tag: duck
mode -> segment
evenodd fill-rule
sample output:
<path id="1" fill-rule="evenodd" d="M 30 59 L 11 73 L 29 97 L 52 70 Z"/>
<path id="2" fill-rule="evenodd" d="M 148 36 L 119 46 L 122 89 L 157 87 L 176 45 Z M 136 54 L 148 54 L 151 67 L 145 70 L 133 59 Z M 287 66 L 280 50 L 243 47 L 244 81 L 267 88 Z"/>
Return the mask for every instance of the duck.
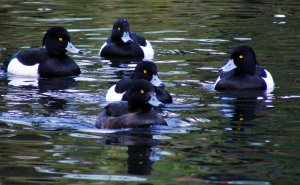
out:
<path id="1" fill-rule="evenodd" d="M 163 82 L 159 79 L 157 69 L 155 62 L 145 60 L 138 63 L 133 73 L 130 77 L 125 77 L 117 82 L 115 85 L 111 86 L 106 94 L 106 101 L 116 101 L 127 100 L 126 95 L 124 96 L 125 92 L 131 87 L 134 80 L 139 79 L 144 79 L 150 82 L 154 87 L 156 95 L 159 101 L 163 103 L 172 103 L 172 97 L 169 92 L 165 90 L 165 86 Z"/>
<path id="2" fill-rule="evenodd" d="M 264 90 L 271 91 L 274 87 L 274 83 L 273 78 L 270 72 L 263 68 L 259 66 L 259 63 L 257 62 L 255 53 L 253 49 L 249 46 L 243 45 L 239 45 L 232 49 L 229 60 L 224 66 L 219 69 L 220 73 L 214 85 L 214 89 L 218 91 L 241 90 Z"/>
<path id="3" fill-rule="evenodd" d="M 70 35 L 68 31 L 63 27 L 59 26 L 49 27 L 43 38 L 43 42 L 42 47 L 38 48 L 31 48 L 20 51 L 14 54 L 9 58 L 4 61 L 2 68 L 4 71 L 10 74 L 26 76 L 30 76 L 46 78 L 52 77 L 73 76 L 79 75 L 81 72 L 79 67 L 72 58 L 69 57 L 66 53 L 66 51 L 77 54 L 82 54 L 83 52 L 75 47 L 70 40 Z"/>
<path id="4" fill-rule="evenodd" d="M 130 29 L 129 22 L 124 18 L 119 18 L 114 24 L 112 30 L 111 35 L 101 47 L 99 51 L 100 58 L 101 57 L 103 57 L 108 59 L 119 58 L 129 58 L 142 59 L 146 59 L 150 60 L 154 58 L 154 51 L 149 41 L 147 40 L 142 36 L 134 32 L 130 31 Z"/>
<path id="5" fill-rule="evenodd" d="M 163 103 L 158 100 L 155 94 L 155 90 L 153 85 L 149 81 L 142 79 L 138 79 L 133 82 L 131 87 L 126 93 L 129 101 L 122 101 L 109 103 L 98 115 L 95 124 L 96 128 L 105 129 L 111 129 L 134 128 L 141 128 L 148 127 L 152 125 L 167 125 L 167 123 L 152 106 L 163 106 Z"/>

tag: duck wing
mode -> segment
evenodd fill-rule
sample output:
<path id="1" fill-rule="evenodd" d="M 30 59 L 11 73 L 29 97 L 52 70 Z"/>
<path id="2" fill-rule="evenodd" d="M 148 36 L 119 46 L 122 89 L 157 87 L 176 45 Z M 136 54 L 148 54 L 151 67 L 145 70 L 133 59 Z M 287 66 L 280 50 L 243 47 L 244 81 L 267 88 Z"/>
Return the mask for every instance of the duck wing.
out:
<path id="1" fill-rule="evenodd" d="M 16 53 L 10 57 L 6 59 L 3 63 L 2 69 L 6 71 L 9 64 L 12 59 L 17 58 L 20 63 L 27 66 L 32 66 L 48 59 L 48 57 L 47 52 L 45 48 L 32 48 L 24 50 L 23 50 Z"/>
<path id="2" fill-rule="evenodd" d="M 255 71 L 255 75 L 260 78 L 264 78 L 268 76 L 267 75 L 264 68 L 262 68 L 258 66 L 257 66 Z"/>
<path id="3" fill-rule="evenodd" d="M 108 116 L 113 117 L 117 117 L 122 115 L 125 114 L 129 113 L 129 111 L 128 102 L 124 101 L 119 101 L 121 102 L 116 102 L 108 104 L 105 108 L 106 114 Z"/>
<path id="4" fill-rule="evenodd" d="M 97 118 L 95 126 L 98 128 L 105 129 L 121 128 L 123 127 L 122 124 L 124 121 L 124 117 L 122 117 L 122 115 L 126 115 L 129 113 L 128 108 L 128 103 L 123 101 L 119 102 L 116 102 L 108 104 L 99 114 Z"/>
<path id="5" fill-rule="evenodd" d="M 130 89 L 130 86 L 131 88 L 133 82 L 131 78 L 126 77 L 122 79 L 117 82 L 116 85 L 115 91 L 118 93 L 123 93 L 129 89 Z"/>
<path id="6" fill-rule="evenodd" d="M 47 52 L 45 48 L 33 48 L 25 50 L 19 52 L 12 57 L 14 58 L 18 58 L 18 59 L 22 64 L 30 66 L 34 65 L 41 62 L 42 61 L 46 61 L 48 58 Z"/>
<path id="7" fill-rule="evenodd" d="M 134 32 L 130 32 L 130 37 L 141 46 L 145 46 L 144 47 L 147 45 L 146 40 L 145 38 L 141 36 Z"/>

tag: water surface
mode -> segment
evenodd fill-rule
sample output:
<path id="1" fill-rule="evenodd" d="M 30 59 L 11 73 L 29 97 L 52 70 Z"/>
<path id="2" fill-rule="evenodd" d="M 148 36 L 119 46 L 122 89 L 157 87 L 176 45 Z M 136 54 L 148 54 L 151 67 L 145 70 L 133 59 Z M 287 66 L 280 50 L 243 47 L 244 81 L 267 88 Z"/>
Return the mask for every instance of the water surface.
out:
<path id="1" fill-rule="evenodd" d="M 18 1 L 2 0 L 0 6 L 0 60 L 2 61 L 15 52 L 25 48 L 41 46 L 43 35 L 49 26 L 60 25 L 65 26 L 71 33 L 72 42 L 87 54 L 83 56 L 72 55 L 82 70 L 80 77 L 51 79 L 20 78 L 0 72 L 0 135 L 1 139 L 0 180 L 2 184 L 190 184 L 299 184 L 299 176 L 299 86 L 299 13 L 300 3 L 293 1 L 196 1 L 96 1 Z M 153 45 L 160 77 L 174 97 L 174 103 L 164 109 L 163 114 L 168 123 L 169 127 L 154 127 L 150 129 L 118 130 L 98 130 L 93 127 L 97 114 L 106 105 L 105 96 L 107 89 L 130 70 L 131 65 L 115 65 L 109 61 L 99 59 L 98 52 L 100 47 L 109 35 L 114 21 L 120 17 L 127 18 L 133 30 L 145 36 Z M 237 44 L 246 44 L 253 47 L 261 65 L 272 73 L 276 86 L 273 92 L 218 93 L 207 88 L 216 79 L 218 67 L 224 64 L 228 58 L 228 52 Z"/>

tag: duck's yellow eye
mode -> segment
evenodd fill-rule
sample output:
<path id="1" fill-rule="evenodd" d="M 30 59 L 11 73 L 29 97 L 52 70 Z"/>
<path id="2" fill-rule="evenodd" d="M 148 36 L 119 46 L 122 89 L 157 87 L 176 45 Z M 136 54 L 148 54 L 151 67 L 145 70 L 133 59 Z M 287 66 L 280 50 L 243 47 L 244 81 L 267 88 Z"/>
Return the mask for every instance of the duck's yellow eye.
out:
<path id="1" fill-rule="evenodd" d="M 242 121 L 244 120 L 243 114 L 240 114 L 239 117 L 240 117 L 239 120 Z"/>
<path id="2" fill-rule="evenodd" d="M 119 32 L 121 28 L 119 27 L 117 29 Z"/>
<path id="3" fill-rule="evenodd" d="M 140 91 L 141 94 L 144 94 L 144 90 L 142 88 Z"/>
<path id="4" fill-rule="evenodd" d="M 146 74 L 147 74 L 147 70 L 143 70 L 143 73 Z"/>
<path id="5" fill-rule="evenodd" d="M 245 57 L 242 55 L 240 55 L 239 58 L 242 59 Z"/>
<path id="6" fill-rule="evenodd" d="M 60 37 L 58 40 L 61 42 L 64 40 Z"/>

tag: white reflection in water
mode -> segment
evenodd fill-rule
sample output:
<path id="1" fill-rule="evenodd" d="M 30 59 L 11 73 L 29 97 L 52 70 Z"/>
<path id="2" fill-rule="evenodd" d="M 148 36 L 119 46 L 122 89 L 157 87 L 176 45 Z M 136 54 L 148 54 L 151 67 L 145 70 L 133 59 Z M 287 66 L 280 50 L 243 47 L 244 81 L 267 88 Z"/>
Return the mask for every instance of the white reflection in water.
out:
<path id="1" fill-rule="evenodd" d="M 251 41 L 253 39 L 251 38 L 234 38 L 234 40 L 243 41 Z"/>
<path id="2" fill-rule="evenodd" d="M 63 176 L 65 177 L 63 178 L 77 179 L 94 180 L 114 181 L 147 181 L 147 178 L 134 176 L 124 175 L 107 175 L 89 174 L 67 174 Z"/>
<path id="3" fill-rule="evenodd" d="M 276 18 L 285 18 L 287 16 L 283 14 L 274 14 L 273 17 Z"/>
<path id="4" fill-rule="evenodd" d="M 184 33 L 188 31 L 178 30 L 159 30 L 161 31 L 157 31 L 143 32 L 146 34 L 156 34 L 171 33 Z"/>
<path id="5" fill-rule="evenodd" d="M 66 173 L 56 172 L 55 169 L 43 166 L 38 167 L 38 166 L 35 167 L 35 170 L 41 173 L 55 174 L 59 175 L 63 175 L 64 178 L 73 179 L 90 180 L 94 180 L 113 181 L 147 181 L 147 178 L 130 175 L 115 175 L 97 174 L 89 174 L 71 173 Z"/>
<path id="6" fill-rule="evenodd" d="M 88 134 L 76 133 L 70 133 L 69 135 L 73 137 L 84 138 L 91 138 L 98 139 L 103 138 L 103 137 L 95 135 Z"/>
<path id="7" fill-rule="evenodd" d="M 35 21 L 40 22 L 60 22 L 75 21 L 83 21 L 92 20 L 92 18 L 54 18 L 48 19 L 36 18 Z"/>
<path id="8" fill-rule="evenodd" d="M 169 41 L 188 41 L 203 42 L 213 43 L 216 42 L 228 42 L 228 40 L 222 39 L 198 39 L 182 38 L 162 38 L 162 40 Z"/>

